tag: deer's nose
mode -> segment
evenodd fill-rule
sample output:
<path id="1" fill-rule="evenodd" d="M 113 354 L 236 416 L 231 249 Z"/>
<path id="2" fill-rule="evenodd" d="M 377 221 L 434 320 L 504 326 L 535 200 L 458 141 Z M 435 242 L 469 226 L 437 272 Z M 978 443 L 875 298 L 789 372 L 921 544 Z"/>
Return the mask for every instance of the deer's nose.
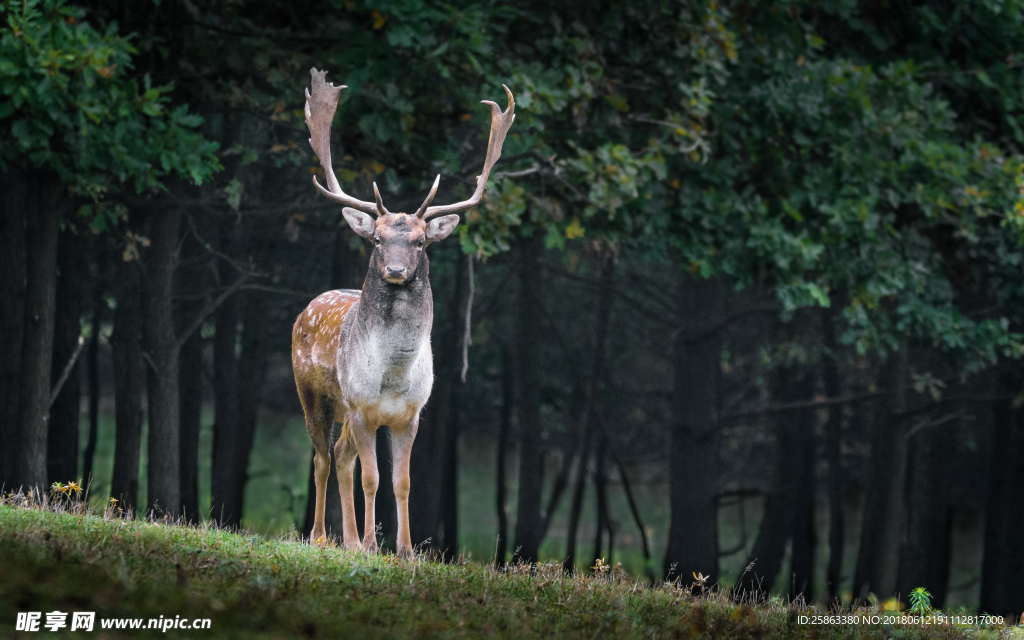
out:
<path id="1" fill-rule="evenodd" d="M 405 273 L 407 272 L 407 268 L 404 266 L 397 266 L 388 265 L 386 268 L 387 278 L 400 278 L 404 277 Z"/>

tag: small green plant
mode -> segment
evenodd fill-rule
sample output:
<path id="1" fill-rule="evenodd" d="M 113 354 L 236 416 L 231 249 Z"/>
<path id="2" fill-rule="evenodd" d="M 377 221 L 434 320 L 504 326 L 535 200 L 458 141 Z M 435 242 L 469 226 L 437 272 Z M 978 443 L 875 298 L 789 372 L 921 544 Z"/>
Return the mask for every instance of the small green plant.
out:
<path id="1" fill-rule="evenodd" d="M 922 616 L 928 614 L 931 610 L 932 595 L 925 587 L 917 587 L 912 590 L 909 595 L 910 608 L 910 612 Z"/>

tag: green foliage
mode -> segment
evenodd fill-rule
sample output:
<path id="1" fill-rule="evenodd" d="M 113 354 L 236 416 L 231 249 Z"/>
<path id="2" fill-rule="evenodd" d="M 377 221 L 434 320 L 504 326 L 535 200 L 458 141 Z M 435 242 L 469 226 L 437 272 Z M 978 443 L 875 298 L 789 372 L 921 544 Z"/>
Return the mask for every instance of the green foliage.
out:
<path id="1" fill-rule="evenodd" d="M 920 615 L 926 615 L 931 612 L 932 608 L 931 606 L 932 596 L 928 590 L 924 587 L 916 587 L 910 593 L 908 597 L 910 602 L 910 611 L 915 614 Z"/>
<path id="2" fill-rule="evenodd" d="M 772 286 L 784 312 L 808 306 L 830 306 L 837 293 L 844 304 L 845 340 L 861 351 L 889 352 L 904 339 L 921 339 L 967 356 L 970 367 L 1024 354 L 1024 338 L 1008 315 L 978 316 L 964 297 L 964 287 L 975 287 L 979 297 L 995 299 L 1021 295 L 1008 273 L 1021 260 L 1022 156 L 974 131 L 966 137 L 956 105 L 936 87 L 917 60 L 888 57 L 877 65 L 865 63 L 858 52 L 836 50 L 811 26 L 816 4 L 794 3 L 789 14 L 772 9 L 744 14 L 745 23 L 730 25 L 740 37 L 738 60 L 710 109 L 713 150 L 703 165 L 680 168 L 686 172 L 660 237 L 667 240 L 691 271 L 703 275 L 724 274 L 740 283 Z M 846 6 L 844 19 L 859 11 Z"/>
<path id="3" fill-rule="evenodd" d="M 96 202 L 113 190 L 128 188 L 138 192 L 162 188 L 161 177 L 174 175 L 201 185 L 220 167 L 215 156 L 216 144 L 205 139 L 198 129 L 203 120 L 183 106 L 171 103 L 169 85 L 154 86 L 148 75 L 133 73 L 132 56 L 136 53 L 129 38 L 118 34 L 116 23 L 98 27 L 85 20 L 85 13 L 61 0 L 2 0 L 0 12 L 4 22 L 0 38 L 0 127 L 7 142 L 0 153 L 0 163 L 52 170 L 75 192 Z M 104 226 L 118 211 L 108 208 L 91 208 L 86 211 Z"/>

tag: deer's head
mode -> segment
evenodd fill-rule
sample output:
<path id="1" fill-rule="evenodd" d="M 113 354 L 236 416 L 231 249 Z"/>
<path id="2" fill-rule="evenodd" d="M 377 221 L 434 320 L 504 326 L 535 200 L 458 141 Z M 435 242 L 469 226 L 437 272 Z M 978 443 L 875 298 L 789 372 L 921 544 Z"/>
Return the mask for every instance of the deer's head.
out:
<path id="1" fill-rule="evenodd" d="M 415 277 L 424 258 L 425 249 L 431 244 L 444 239 L 455 229 L 459 222 L 459 216 L 455 213 L 427 221 L 417 215 L 389 212 L 377 218 L 347 206 L 343 211 L 344 218 L 353 231 L 372 242 L 374 248 L 370 260 L 370 270 L 379 274 L 381 278 L 392 284 L 406 284 Z"/>
<path id="2" fill-rule="evenodd" d="M 326 81 L 326 72 L 313 68 L 311 72 L 311 86 L 306 91 L 305 117 L 310 133 L 310 143 L 324 171 L 327 187 L 322 186 L 314 175 L 313 181 L 317 189 L 327 197 L 344 205 L 342 212 L 347 223 L 354 232 L 372 242 L 374 246 L 369 267 L 391 284 L 406 284 L 414 278 L 425 259 L 425 250 L 430 244 L 447 238 L 460 222 L 457 213 L 477 205 L 481 200 L 490 172 L 499 158 L 505 137 L 514 120 L 514 98 L 507 86 L 502 85 L 508 98 L 508 107 L 503 112 L 494 101 L 483 100 L 491 108 L 491 126 L 483 168 L 477 179 L 475 190 L 469 199 L 448 205 L 431 205 L 439 187 L 440 174 L 435 179 L 433 185 L 420 207 L 412 214 L 390 212 L 384 205 L 377 184 L 373 184 L 375 202 L 361 200 L 347 194 L 342 189 L 333 171 L 330 148 L 330 128 L 344 85 L 336 86 Z"/>

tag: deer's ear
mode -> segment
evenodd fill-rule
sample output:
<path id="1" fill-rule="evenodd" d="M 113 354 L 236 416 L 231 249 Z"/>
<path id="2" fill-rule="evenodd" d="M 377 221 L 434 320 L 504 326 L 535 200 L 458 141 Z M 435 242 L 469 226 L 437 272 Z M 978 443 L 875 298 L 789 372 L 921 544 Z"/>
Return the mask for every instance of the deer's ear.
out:
<path id="1" fill-rule="evenodd" d="M 346 207 L 342 211 L 344 218 L 351 229 L 357 234 L 365 238 L 371 238 L 374 232 L 375 224 L 374 220 L 370 215 L 352 208 Z"/>
<path id="2" fill-rule="evenodd" d="M 460 219 L 458 214 L 451 214 L 431 220 L 427 225 L 426 236 L 428 242 L 433 243 L 444 239 L 449 236 L 458 224 Z"/>

